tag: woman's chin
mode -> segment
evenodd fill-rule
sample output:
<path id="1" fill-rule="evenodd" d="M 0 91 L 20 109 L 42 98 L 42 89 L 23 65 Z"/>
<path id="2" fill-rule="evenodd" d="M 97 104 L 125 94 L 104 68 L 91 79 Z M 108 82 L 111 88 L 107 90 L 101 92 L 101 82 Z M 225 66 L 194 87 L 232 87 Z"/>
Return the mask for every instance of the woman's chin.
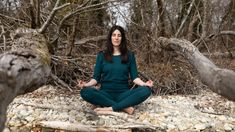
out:
<path id="1" fill-rule="evenodd" d="M 116 44 L 112 45 L 115 47 L 119 47 L 121 45 L 119 44 L 114 45 Z"/>

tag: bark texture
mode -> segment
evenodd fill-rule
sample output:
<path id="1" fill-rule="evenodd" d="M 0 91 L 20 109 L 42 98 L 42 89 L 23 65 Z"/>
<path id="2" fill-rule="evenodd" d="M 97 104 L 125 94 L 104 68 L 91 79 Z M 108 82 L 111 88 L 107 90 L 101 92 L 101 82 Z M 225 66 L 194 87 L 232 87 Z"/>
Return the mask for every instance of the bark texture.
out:
<path id="1" fill-rule="evenodd" d="M 6 113 L 7 107 L 13 100 L 16 96 L 24 93 L 31 92 L 35 90 L 41 86 L 46 82 L 48 77 L 50 74 L 50 55 L 47 46 L 46 40 L 43 35 L 38 33 L 36 30 L 28 29 L 19 29 L 11 35 L 14 40 L 13 45 L 11 51 L 4 54 L 0 55 L 0 131 L 3 130 L 6 119 Z"/>
<path id="2" fill-rule="evenodd" d="M 199 74 L 202 82 L 207 85 L 208 85 L 211 90 L 231 100 L 235 101 L 235 72 L 231 70 L 227 69 L 222 69 L 218 67 L 211 61 L 202 54 L 199 51 L 192 43 L 186 40 L 182 40 L 174 38 L 169 39 L 161 37 L 158 42 L 165 48 L 169 48 L 173 49 L 177 52 L 185 56 L 191 64 L 195 67 Z"/>

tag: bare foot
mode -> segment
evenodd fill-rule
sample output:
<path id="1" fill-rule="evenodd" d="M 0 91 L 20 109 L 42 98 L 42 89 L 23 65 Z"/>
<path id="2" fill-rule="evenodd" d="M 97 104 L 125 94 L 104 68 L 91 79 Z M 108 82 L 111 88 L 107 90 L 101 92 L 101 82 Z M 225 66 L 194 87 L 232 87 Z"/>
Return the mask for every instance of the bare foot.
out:
<path id="1" fill-rule="evenodd" d="M 124 109 L 123 110 L 123 111 L 131 115 L 134 113 L 134 108 L 132 107 L 128 107 Z"/>
<path id="2" fill-rule="evenodd" d="M 112 107 L 106 107 L 102 108 L 95 108 L 94 111 L 99 114 L 108 114 L 108 113 L 113 111 Z"/>

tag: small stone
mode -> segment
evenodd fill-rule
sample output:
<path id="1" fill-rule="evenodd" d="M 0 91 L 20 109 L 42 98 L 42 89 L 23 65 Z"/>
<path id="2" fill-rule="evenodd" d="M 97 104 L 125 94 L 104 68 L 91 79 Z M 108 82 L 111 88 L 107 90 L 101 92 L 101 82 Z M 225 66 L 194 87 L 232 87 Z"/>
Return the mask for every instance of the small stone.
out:
<path id="1" fill-rule="evenodd" d="M 167 127 L 167 128 L 169 131 L 175 129 L 176 127 L 176 126 L 172 124 L 168 124 Z"/>
<path id="2" fill-rule="evenodd" d="M 96 125 L 99 126 L 103 126 L 105 123 L 106 122 L 102 119 L 98 120 Z"/>
<path id="3" fill-rule="evenodd" d="M 206 129 L 207 125 L 205 124 L 197 124 L 193 127 L 197 130 L 202 130 Z"/>
<path id="4" fill-rule="evenodd" d="M 25 118 L 28 122 L 30 122 L 34 121 L 34 118 L 31 116 L 29 116 Z"/>
<path id="5" fill-rule="evenodd" d="M 232 127 L 228 124 L 226 124 L 228 123 L 224 124 L 224 130 L 227 131 L 232 131 Z"/>
<path id="6" fill-rule="evenodd" d="M 220 119 L 218 120 L 224 121 L 228 119 L 224 116 L 222 115 L 218 117 Z"/>
<path id="7" fill-rule="evenodd" d="M 20 114 L 23 116 L 28 116 L 29 114 L 27 110 L 24 109 L 20 111 Z"/>
<path id="8" fill-rule="evenodd" d="M 144 118 L 143 123 L 147 123 L 148 125 L 149 122 L 146 118 L 145 120 Z"/>
<path id="9" fill-rule="evenodd" d="M 189 123 L 188 125 L 186 124 L 180 124 L 179 123 L 178 128 L 180 131 L 184 131 L 190 127 L 191 127 Z"/>

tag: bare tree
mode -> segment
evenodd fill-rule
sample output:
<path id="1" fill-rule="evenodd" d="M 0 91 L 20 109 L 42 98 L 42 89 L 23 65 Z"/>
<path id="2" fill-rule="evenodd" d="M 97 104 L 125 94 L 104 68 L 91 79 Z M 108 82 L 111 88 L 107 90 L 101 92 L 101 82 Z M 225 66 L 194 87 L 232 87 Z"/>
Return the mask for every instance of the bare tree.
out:
<path id="1" fill-rule="evenodd" d="M 158 14 L 159 18 L 159 27 L 158 25 L 159 32 L 158 36 L 165 36 L 166 34 L 165 29 L 164 14 L 164 8 L 163 1 L 161 0 L 157 0 L 158 10 L 158 12 L 159 16 Z"/>
<path id="2" fill-rule="evenodd" d="M 209 31 L 211 16 L 211 5 L 210 1 L 204 0 L 203 1 L 203 16 L 202 31 L 202 37 L 205 37 L 209 35 Z"/>

